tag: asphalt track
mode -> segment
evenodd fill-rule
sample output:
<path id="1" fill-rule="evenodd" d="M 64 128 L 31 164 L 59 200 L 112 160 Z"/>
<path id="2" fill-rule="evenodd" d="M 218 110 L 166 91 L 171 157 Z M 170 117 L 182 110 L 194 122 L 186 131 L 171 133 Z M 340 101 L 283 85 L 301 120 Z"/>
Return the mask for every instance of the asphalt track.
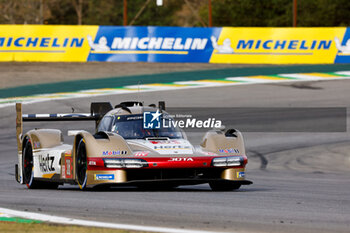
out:
<path id="1" fill-rule="evenodd" d="M 244 133 L 249 161 L 247 178 L 254 181 L 253 185 L 244 187 L 234 192 L 212 192 L 208 185 L 183 186 L 171 191 L 142 191 L 132 188 L 118 188 L 107 191 L 94 191 L 82 192 L 76 187 L 64 186 L 57 190 L 28 190 L 14 181 L 14 165 L 16 161 L 15 118 L 14 107 L 7 107 L 0 110 L 0 207 L 85 219 L 117 223 L 222 231 L 263 232 L 349 232 L 350 226 L 350 155 L 349 151 L 350 139 L 349 128 L 347 132 L 319 133 L 306 132 L 292 133 L 273 133 L 255 132 Z M 169 91 L 165 92 L 140 93 L 138 98 L 150 103 L 165 99 L 167 106 L 176 107 L 350 107 L 349 80 L 311 82 L 294 85 L 297 83 L 237 86 Z M 136 99 L 134 94 L 71 100 L 63 100 L 24 105 L 24 113 L 70 112 L 72 106 L 78 112 L 89 112 L 90 101 L 110 101 L 115 104 L 125 100 Z M 28 123 L 25 128 L 37 127 L 44 128 L 61 128 L 66 133 L 66 129 L 88 129 L 93 132 L 93 123 L 83 123 Z M 195 144 L 201 139 L 195 134 L 190 134 L 190 138 Z"/>

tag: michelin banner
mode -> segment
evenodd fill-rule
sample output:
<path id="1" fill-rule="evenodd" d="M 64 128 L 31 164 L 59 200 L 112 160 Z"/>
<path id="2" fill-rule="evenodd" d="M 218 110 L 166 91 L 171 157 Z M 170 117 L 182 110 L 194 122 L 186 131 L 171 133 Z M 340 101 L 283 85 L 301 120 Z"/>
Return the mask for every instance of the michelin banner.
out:
<path id="1" fill-rule="evenodd" d="M 115 62 L 183 62 L 261 64 L 317 64 L 350 63 L 350 28 L 341 27 L 335 28 L 237 28 L 225 27 L 203 28 L 169 27 L 134 27 L 112 26 L 68 26 L 0 25 L 0 61 L 21 61 L 84 62 L 88 61 Z"/>

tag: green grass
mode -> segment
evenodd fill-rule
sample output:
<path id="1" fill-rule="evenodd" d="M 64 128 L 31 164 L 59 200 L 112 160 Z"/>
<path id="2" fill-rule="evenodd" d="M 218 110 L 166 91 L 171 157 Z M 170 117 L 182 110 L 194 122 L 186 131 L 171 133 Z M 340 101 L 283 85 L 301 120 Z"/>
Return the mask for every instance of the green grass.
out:
<path id="1" fill-rule="evenodd" d="M 140 231 L 136 231 L 120 230 L 103 228 L 85 227 L 76 226 L 62 225 L 55 224 L 37 223 L 30 223 L 10 222 L 6 222 L 0 221 L 0 232 L 3 233 L 58 233 L 56 232 L 65 233 L 120 233 L 141 233 Z"/>

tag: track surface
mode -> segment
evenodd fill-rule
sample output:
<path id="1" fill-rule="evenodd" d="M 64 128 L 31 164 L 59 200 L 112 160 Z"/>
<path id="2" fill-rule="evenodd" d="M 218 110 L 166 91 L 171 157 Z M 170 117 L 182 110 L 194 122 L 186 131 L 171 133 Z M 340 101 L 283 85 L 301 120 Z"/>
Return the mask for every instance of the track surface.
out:
<path id="1" fill-rule="evenodd" d="M 131 188 L 120 188 L 107 191 L 97 191 L 81 192 L 76 187 L 64 186 L 57 190 L 28 190 L 14 181 L 14 165 L 16 161 L 15 112 L 12 107 L 1 109 L 0 136 L 0 203 L 1 207 L 79 218 L 121 223 L 219 231 L 270 232 L 349 232 L 350 226 L 350 155 L 349 151 L 350 133 L 244 133 L 249 161 L 247 175 L 249 179 L 254 181 L 253 185 L 244 187 L 235 192 L 212 192 L 208 185 L 183 186 L 172 191 L 161 192 L 141 191 Z M 140 98 L 148 104 L 164 99 L 169 107 L 177 107 L 350 107 L 350 95 L 348 88 L 350 80 L 302 83 L 302 85 L 282 84 L 273 84 L 182 90 L 164 92 L 140 93 Z M 125 100 L 135 99 L 134 95 L 119 95 L 107 97 L 49 102 L 24 106 L 24 113 L 69 112 L 72 106 L 76 112 L 88 112 L 90 101 L 110 101 L 115 104 Z M 92 123 L 62 123 L 53 125 L 49 123 L 36 124 L 31 123 L 26 125 L 26 129 L 33 127 L 54 127 L 63 128 L 64 134 L 68 128 L 75 129 L 87 128 L 93 132 Z M 191 134 L 190 138 L 195 143 L 199 142 L 197 135 Z"/>

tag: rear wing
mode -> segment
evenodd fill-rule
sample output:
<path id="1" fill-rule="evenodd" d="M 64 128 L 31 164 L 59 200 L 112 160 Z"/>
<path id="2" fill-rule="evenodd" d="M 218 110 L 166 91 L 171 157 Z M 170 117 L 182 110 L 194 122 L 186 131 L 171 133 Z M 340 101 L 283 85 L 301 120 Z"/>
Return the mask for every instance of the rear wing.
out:
<path id="1" fill-rule="evenodd" d="M 96 129 L 100 121 L 104 115 L 108 112 L 113 109 L 111 103 L 107 102 L 92 102 L 90 109 L 90 113 L 68 113 L 46 114 L 22 114 L 22 103 L 16 103 L 16 133 L 17 139 L 18 151 L 22 151 L 22 142 L 23 126 L 23 122 L 50 121 L 95 121 L 95 125 Z"/>

